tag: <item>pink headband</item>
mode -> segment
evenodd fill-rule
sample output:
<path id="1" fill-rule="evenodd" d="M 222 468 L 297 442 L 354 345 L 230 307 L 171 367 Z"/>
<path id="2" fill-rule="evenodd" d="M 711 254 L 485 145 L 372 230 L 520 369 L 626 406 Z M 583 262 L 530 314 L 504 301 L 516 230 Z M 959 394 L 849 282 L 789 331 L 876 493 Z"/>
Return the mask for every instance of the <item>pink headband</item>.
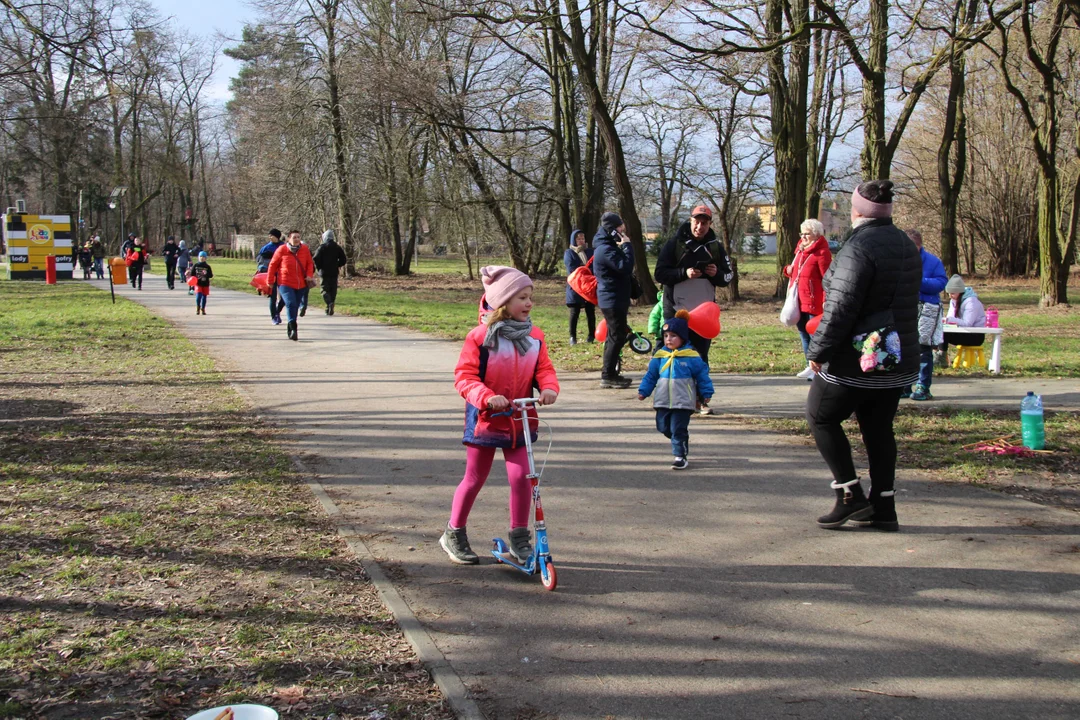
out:
<path id="1" fill-rule="evenodd" d="M 879 203 L 868 200 L 859 193 L 858 187 L 856 187 L 852 194 L 852 208 L 863 217 L 874 218 L 892 218 L 893 203 Z"/>

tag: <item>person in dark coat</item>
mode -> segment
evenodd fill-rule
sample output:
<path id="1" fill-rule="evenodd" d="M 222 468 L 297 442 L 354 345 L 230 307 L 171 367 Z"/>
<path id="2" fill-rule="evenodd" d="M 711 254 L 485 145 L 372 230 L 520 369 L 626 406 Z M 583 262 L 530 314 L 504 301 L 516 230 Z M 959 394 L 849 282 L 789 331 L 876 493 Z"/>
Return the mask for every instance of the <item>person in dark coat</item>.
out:
<path id="1" fill-rule="evenodd" d="M 133 244 L 125 256 L 125 261 L 128 267 L 129 276 L 129 280 L 133 288 L 142 289 L 143 273 L 148 254 L 142 243 L 141 239 L 137 238 L 133 238 Z"/>
<path id="2" fill-rule="evenodd" d="M 631 300 L 631 278 L 634 266 L 633 250 L 628 237 L 622 234 L 624 227 L 622 219 L 615 212 L 607 212 L 601 216 L 601 225 L 593 239 L 594 252 L 592 269 L 597 281 L 598 306 L 604 316 L 607 326 L 607 337 L 605 342 L 600 387 L 605 388 L 628 388 L 632 383 L 631 379 L 618 373 L 621 351 L 628 337 L 627 319 Z"/>
<path id="3" fill-rule="evenodd" d="M 174 289 L 178 257 L 180 252 L 174 237 L 170 235 L 164 244 L 161 253 L 166 265 L 166 275 L 167 285 L 170 290 Z"/>
<path id="4" fill-rule="evenodd" d="M 594 342 L 595 328 L 595 306 L 576 292 L 567 283 L 565 304 L 570 309 L 569 333 L 571 345 L 575 345 L 577 341 L 577 325 L 581 311 L 584 310 L 588 324 L 588 333 L 587 342 Z M 575 270 L 586 265 L 593 256 L 593 249 L 588 246 L 585 233 L 579 229 L 574 229 L 571 234 L 569 247 L 564 253 L 564 263 L 568 277 Z"/>
<path id="5" fill-rule="evenodd" d="M 833 510 L 817 520 L 822 528 L 837 528 L 849 521 L 869 521 L 872 526 L 885 531 L 899 530 L 894 500 L 896 449 L 893 424 L 902 391 L 917 379 L 920 362 L 918 306 L 923 264 L 917 247 L 892 221 L 893 182 L 879 179 L 858 185 L 852 196 L 853 233 L 836 256 L 823 281 L 825 302 L 822 318 L 806 354 L 815 373 L 807 402 L 806 417 L 817 447 L 832 473 L 836 500 Z M 869 499 L 864 493 L 854 466 L 850 444 L 840 423 L 855 413 L 866 449 L 870 471 Z M 873 331 L 885 328 L 877 353 L 872 352 Z"/>
<path id="6" fill-rule="evenodd" d="M 273 227 L 269 232 L 269 241 L 259 251 L 256 258 L 257 264 L 257 273 L 266 272 L 275 253 L 284 244 L 281 231 Z M 270 286 L 269 299 L 269 310 L 273 325 L 281 325 L 281 312 L 286 303 L 279 296 L 279 289 L 276 284 Z"/>
<path id="7" fill-rule="evenodd" d="M 691 210 L 691 216 L 661 248 L 654 271 L 654 277 L 663 289 L 663 318 L 672 318 L 680 308 L 691 312 L 703 302 L 715 302 L 715 288 L 728 286 L 733 277 L 727 253 L 711 227 L 712 213 L 710 208 L 700 204 Z M 689 331 L 689 343 L 708 365 L 711 340 Z M 703 414 L 711 414 L 708 404 L 703 402 L 697 410 Z"/>
<path id="8" fill-rule="evenodd" d="M 326 307 L 325 311 L 327 315 L 333 315 L 338 287 L 338 270 L 346 265 L 347 260 L 344 250 L 335 242 L 333 230 L 326 230 L 321 237 L 321 243 L 313 255 L 313 262 L 320 276 L 321 291 Z"/>

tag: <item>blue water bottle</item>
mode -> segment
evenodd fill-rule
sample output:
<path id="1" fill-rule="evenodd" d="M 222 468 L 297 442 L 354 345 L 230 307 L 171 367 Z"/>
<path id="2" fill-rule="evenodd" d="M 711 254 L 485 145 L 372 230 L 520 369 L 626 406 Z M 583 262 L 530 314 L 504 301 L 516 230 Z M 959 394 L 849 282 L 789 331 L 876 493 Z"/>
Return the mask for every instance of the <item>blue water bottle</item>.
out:
<path id="1" fill-rule="evenodd" d="M 1022 439 L 1024 447 L 1034 450 L 1042 450 L 1045 446 L 1044 415 L 1041 397 L 1029 391 L 1021 403 Z"/>

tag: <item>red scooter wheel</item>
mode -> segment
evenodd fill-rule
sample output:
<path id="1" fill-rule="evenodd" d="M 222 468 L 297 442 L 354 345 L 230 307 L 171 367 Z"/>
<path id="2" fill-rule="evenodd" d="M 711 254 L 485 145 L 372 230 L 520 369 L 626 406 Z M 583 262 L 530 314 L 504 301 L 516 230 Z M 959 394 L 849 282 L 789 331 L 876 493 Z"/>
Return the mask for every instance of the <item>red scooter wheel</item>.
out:
<path id="1" fill-rule="evenodd" d="M 550 591 L 555 589 L 557 585 L 557 576 L 555 567 L 553 562 L 549 558 L 541 569 L 541 578 L 543 586 Z"/>

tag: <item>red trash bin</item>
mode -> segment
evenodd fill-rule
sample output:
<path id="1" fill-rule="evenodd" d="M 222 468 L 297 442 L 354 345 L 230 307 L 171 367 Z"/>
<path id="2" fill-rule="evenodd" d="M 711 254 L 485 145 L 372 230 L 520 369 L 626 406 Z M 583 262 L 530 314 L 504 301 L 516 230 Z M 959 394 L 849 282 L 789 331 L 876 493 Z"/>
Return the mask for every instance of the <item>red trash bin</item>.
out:
<path id="1" fill-rule="evenodd" d="M 46 284 L 53 285 L 57 284 L 56 267 L 56 258 L 53 254 L 46 257 L 46 271 L 45 269 L 46 277 Z"/>

